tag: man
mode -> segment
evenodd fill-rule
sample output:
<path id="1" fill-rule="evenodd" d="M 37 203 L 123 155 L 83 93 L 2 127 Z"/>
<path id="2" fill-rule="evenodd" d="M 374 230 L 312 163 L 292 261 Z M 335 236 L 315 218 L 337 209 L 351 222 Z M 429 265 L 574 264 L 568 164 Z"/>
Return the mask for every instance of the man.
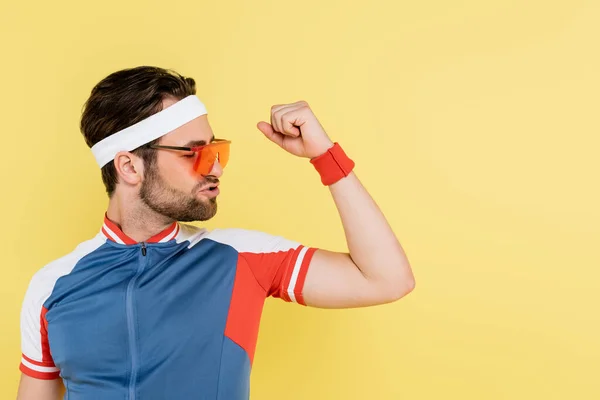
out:
<path id="1" fill-rule="evenodd" d="M 21 380 L 18 400 L 56 400 L 64 389 L 69 400 L 98 399 L 235 399 L 248 399 L 250 374 L 264 300 L 270 296 L 312 307 L 331 308 L 361 307 L 393 302 L 413 290 L 414 280 L 408 260 L 387 221 L 352 170 L 355 163 L 329 138 L 306 102 L 273 106 L 269 123 L 261 121 L 256 127 L 270 140 L 292 155 L 309 159 L 321 178 L 321 183 L 328 186 L 341 217 L 350 253 L 339 253 L 305 246 L 287 239 L 260 232 L 238 229 L 207 230 L 183 222 L 208 220 L 216 214 L 219 181 L 229 157 L 230 141 L 215 139 L 203 104 L 196 95 L 195 80 L 161 68 L 141 67 L 114 72 L 95 86 L 84 108 L 80 128 L 102 172 L 110 202 L 98 235 L 80 244 L 71 253 L 48 264 L 34 275 L 25 296 L 21 318 L 22 342 Z"/>

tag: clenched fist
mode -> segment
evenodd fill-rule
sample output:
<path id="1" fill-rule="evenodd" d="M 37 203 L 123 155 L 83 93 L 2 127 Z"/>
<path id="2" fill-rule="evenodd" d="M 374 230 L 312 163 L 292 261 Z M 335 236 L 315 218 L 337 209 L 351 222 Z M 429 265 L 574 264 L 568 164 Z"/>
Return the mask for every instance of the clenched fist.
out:
<path id="1" fill-rule="evenodd" d="M 258 123 L 257 127 L 266 137 L 288 152 L 300 157 L 314 158 L 326 152 L 333 144 L 307 103 L 303 101 L 290 104 L 276 105 L 271 108 L 271 114 L 270 123 L 262 121 Z"/>

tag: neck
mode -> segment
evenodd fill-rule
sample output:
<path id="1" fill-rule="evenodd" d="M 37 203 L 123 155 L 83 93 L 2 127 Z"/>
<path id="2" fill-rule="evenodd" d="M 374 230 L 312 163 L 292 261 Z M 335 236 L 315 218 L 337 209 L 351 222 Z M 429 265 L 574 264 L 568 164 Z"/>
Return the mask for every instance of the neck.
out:
<path id="1" fill-rule="evenodd" d="M 116 193 L 110 198 L 107 210 L 107 217 L 120 228 L 122 232 L 137 242 L 143 242 L 166 229 L 170 225 L 175 221 L 156 212 L 140 201 L 139 198 L 134 199 Z"/>

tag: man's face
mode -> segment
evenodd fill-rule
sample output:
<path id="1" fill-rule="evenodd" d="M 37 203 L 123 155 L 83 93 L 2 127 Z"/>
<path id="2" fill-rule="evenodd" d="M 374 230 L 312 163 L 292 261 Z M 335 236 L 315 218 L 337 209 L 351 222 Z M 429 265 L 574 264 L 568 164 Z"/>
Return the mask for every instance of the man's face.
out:
<path id="1" fill-rule="evenodd" d="M 199 175 L 193 171 L 194 156 L 187 152 L 161 149 L 155 149 L 157 158 L 155 164 L 144 171 L 144 177 L 140 191 L 140 196 L 143 202 L 153 210 L 171 219 L 184 222 L 208 220 L 216 214 L 217 208 L 216 197 L 218 193 L 218 189 L 212 191 L 207 188 L 219 183 L 218 179 L 222 174 L 222 169 L 217 160 L 208 175 L 204 176 Z M 159 144 L 163 145 L 183 147 L 191 147 L 210 143 L 214 136 L 206 115 L 195 119 L 162 137 Z M 163 109 L 173 104 L 176 100 L 163 100 Z"/>

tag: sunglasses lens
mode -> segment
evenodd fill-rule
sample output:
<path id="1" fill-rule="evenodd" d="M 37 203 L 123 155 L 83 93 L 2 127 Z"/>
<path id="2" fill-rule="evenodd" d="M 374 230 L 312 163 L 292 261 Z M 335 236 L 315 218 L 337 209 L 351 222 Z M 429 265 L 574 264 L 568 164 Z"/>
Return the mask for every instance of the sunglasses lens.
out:
<path id="1" fill-rule="evenodd" d="M 221 167 L 224 168 L 229 159 L 229 143 L 221 143 L 217 142 L 203 147 L 200 151 L 194 165 L 194 170 L 201 175 L 209 175 L 214 165 L 215 160 L 218 160 Z"/>
<path id="2" fill-rule="evenodd" d="M 221 149 L 219 149 L 218 158 L 219 163 L 222 168 L 225 168 L 228 162 L 229 158 L 229 143 L 225 143 L 227 144 L 223 144 Z"/>

